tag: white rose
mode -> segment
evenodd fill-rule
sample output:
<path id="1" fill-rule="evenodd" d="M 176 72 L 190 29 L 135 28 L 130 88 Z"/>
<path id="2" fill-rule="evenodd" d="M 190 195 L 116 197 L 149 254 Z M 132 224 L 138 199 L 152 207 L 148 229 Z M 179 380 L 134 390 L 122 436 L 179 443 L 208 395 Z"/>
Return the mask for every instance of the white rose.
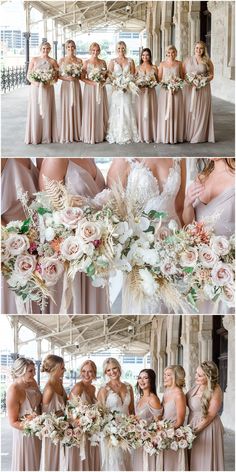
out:
<path id="1" fill-rule="evenodd" d="M 59 222 L 61 223 L 66 227 L 73 229 L 77 228 L 78 224 L 84 217 L 84 215 L 83 210 L 78 207 L 68 207 L 57 215 L 58 217 Z"/>
<path id="2" fill-rule="evenodd" d="M 47 229 L 46 227 L 45 233 L 45 237 L 46 241 L 52 241 L 54 239 L 55 235 L 55 231 L 52 227 L 48 227 Z"/>
<path id="3" fill-rule="evenodd" d="M 60 246 L 61 253 L 64 258 L 70 261 L 71 260 L 79 259 L 83 254 L 84 252 L 82 248 L 81 244 L 76 236 L 70 236 L 64 240 Z"/>
<path id="4" fill-rule="evenodd" d="M 204 267 L 208 268 L 212 268 L 216 263 L 218 260 L 218 256 L 213 252 L 211 248 L 206 245 L 206 246 L 201 247 L 199 251 L 199 259 L 203 266 Z"/>
<path id="5" fill-rule="evenodd" d="M 172 231 L 174 232 L 178 230 L 179 228 L 179 226 L 176 220 L 172 219 L 171 219 L 168 224 L 168 228 Z"/>
<path id="6" fill-rule="evenodd" d="M 41 261 L 41 270 L 42 276 L 45 280 L 45 281 L 48 286 L 52 286 L 56 284 L 59 278 L 64 270 L 64 266 L 57 258 L 53 257 L 47 257 Z"/>
<path id="7" fill-rule="evenodd" d="M 30 278 L 35 269 L 36 265 L 36 257 L 28 254 L 23 254 L 18 256 L 17 257 L 15 263 L 14 270 L 16 274 L 26 280 Z"/>
<path id="8" fill-rule="evenodd" d="M 225 285 L 223 288 L 221 296 L 222 300 L 224 300 L 230 306 L 234 306 L 235 302 L 235 293 L 234 286 L 232 285 Z"/>
<path id="9" fill-rule="evenodd" d="M 28 239 L 27 236 L 19 234 L 14 234 L 8 238 L 5 243 L 6 247 L 6 248 L 12 256 L 16 256 L 23 253 L 25 251 L 29 248 L 30 244 Z"/>
<path id="10" fill-rule="evenodd" d="M 101 229 L 99 223 L 85 221 L 85 222 L 80 223 L 77 229 L 77 236 L 82 239 L 85 243 L 97 240 L 99 240 L 101 235 Z"/>
<path id="11" fill-rule="evenodd" d="M 229 240 L 228 240 L 222 236 L 213 236 L 211 239 L 210 243 L 213 251 L 218 255 L 221 256 L 228 254 L 228 253 L 230 249 L 230 244 Z"/>
<path id="12" fill-rule="evenodd" d="M 220 263 L 213 268 L 211 272 L 212 278 L 213 281 L 216 286 L 221 286 L 228 285 L 233 283 L 233 272 L 231 268 L 228 264 Z"/>
<path id="13" fill-rule="evenodd" d="M 172 275 L 176 274 L 177 270 L 174 264 L 170 261 L 167 260 L 163 262 L 160 265 L 161 272 L 165 275 Z"/>
<path id="14" fill-rule="evenodd" d="M 178 443 L 176 441 L 172 441 L 174 442 L 171 442 L 170 447 L 171 450 L 176 451 L 178 450 Z"/>
<path id="15" fill-rule="evenodd" d="M 194 267 L 196 264 L 198 257 L 198 252 L 196 248 L 187 248 L 184 252 L 180 254 L 180 259 L 179 261 L 181 266 L 184 267 Z"/>
<path id="16" fill-rule="evenodd" d="M 129 226 L 127 222 L 125 220 L 124 222 L 120 222 L 116 225 L 115 230 L 115 235 L 118 235 L 119 237 L 119 241 L 122 245 L 129 237 L 131 237 L 133 233 L 133 230 L 129 228 Z"/>
<path id="17" fill-rule="evenodd" d="M 170 237 L 171 232 L 170 229 L 165 226 L 162 226 L 156 230 L 155 233 L 155 239 L 157 240 L 164 241 L 169 235 Z"/>
<path id="18" fill-rule="evenodd" d="M 179 448 L 184 449 L 186 449 L 188 445 L 187 441 L 184 439 L 182 439 L 178 442 Z"/>

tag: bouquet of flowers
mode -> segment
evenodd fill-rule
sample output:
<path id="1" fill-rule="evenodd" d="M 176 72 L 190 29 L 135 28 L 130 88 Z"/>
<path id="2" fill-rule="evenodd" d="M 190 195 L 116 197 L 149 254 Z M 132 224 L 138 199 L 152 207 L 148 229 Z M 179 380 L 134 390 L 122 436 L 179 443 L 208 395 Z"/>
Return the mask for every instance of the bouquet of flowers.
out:
<path id="1" fill-rule="evenodd" d="M 149 75 L 144 74 L 142 75 L 137 76 L 135 82 L 138 87 L 143 87 L 152 89 L 153 88 L 157 86 L 157 81 L 154 75 L 153 76 L 149 76 Z"/>
<path id="2" fill-rule="evenodd" d="M 100 84 L 105 83 L 106 79 L 106 75 L 107 71 L 106 68 L 98 68 L 94 67 L 88 74 L 87 76 L 89 80 L 96 82 Z"/>
<path id="3" fill-rule="evenodd" d="M 29 78 L 33 80 L 34 81 L 41 83 L 44 85 L 50 85 L 54 84 L 57 77 L 57 72 L 55 69 L 51 68 L 43 70 L 44 69 L 37 69 L 29 73 Z"/>
<path id="4" fill-rule="evenodd" d="M 171 77 L 167 80 L 162 80 L 160 83 L 161 87 L 167 90 L 172 92 L 172 94 L 176 93 L 181 89 L 183 89 L 184 85 L 184 80 L 181 79 L 181 78 L 174 76 L 172 77 Z"/>
<path id="5" fill-rule="evenodd" d="M 34 435 L 41 439 L 45 437 L 49 438 L 54 444 L 58 444 L 66 436 L 67 432 L 70 428 L 69 422 L 65 420 L 64 416 L 57 416 L 56 413 L 44 413 L 41 415 L 39 415 L 32 419 L 28 420 L 23 418 L 23 434 L 27 436 L 32 436 Z"/>
<path id="6" fill-rule="evenodd" d="M 170 449 L 176 451 L 179 449 L 192 449 L 192 444 L 196 436 L 194 435 L 192 430 L 189 425 L 180 427 L 176 429 L 173 428 L 170 421 L 163 420 L 161 421 L 154 421 L 150 423 L 145 431 L 143 431 L 142 438 L 142 444 L 145 450 L 149 455 L 158 454 L 163 450 Z"/>
<path id="7" fill-rule="evenodd" d="M 60 67 L 60 75 L 66 77 L 80 78 L 82 72 L 83 66 L 83 64 L 75 63 L 71 64 L 67 64 L 63 63 L 62 64 Z"/>
<path id="8" fill-rule="evenodd" d="M 192 73 L 191 74 L 187 73 L 185 77 L 185 80 L 187 84 L 193 87 L 195 87 L 196 90 L 199 90 L 204 87 L 209 83 L 208 78 L 202 74 L 198 74 Z"/>
<path id="9" fill-rule="evenodd" d="M 111 74 L 107 80 L 107 83 L 112 85 L 113 90 L 118 91 L 125 93 L 125 92 L 129 92 L 133 94 L 138 94 L 139 92 L 139 87 L 136 85 L 134 76 L 131 74 L 122 74 L 118 76 Z"/>
<path id="10" fill-rule="evenodd" d="M 132 415 L 128 416 L 117 411 L 113 411 L 108 413 L 105 420 L 102 431 L 103 436 L 105 440 L 106 447 L 119 447 L 126 451 L 130 451 L 139 447 L 142 445 L 141 436 L 141 432 L 143 425 L 139 424 L 144 420 L 139 420 L 136 416 Z"/>

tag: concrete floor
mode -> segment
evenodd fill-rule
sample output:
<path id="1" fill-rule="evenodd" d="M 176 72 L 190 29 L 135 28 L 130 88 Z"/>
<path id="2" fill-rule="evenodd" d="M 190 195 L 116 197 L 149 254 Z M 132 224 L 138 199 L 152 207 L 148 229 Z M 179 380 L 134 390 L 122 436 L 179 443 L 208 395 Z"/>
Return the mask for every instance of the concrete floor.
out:
<path id="1" fill-rule="evenodd" d="M 82 156 L 95 157 L 131 157 L 173 156 L 182 157 L 234 157 L 234 105 L 228 102 L 213 97 L 213 108 L 216 143 L 208 143 L 192 144 L 186 143 L 173 145 L 147 144 L 142 143 L 125 145 L 113 145 L 105 142 L 94 145 L 80 143 L 36 145 L 24 145 L 24 139 L 26 118 L 28 97 L 29 90 L 28 86 L 24 86 L 2 96 L 2 156 L 6 157 L 11 156 L 45 157 L 50 156 L 78 157 Z M 59 109 L 59 85 L 56 85 L 56 93 L 57 109 Z"/>
<path id="2" fill-rule="evenodd" d="M 6 417 L 3 417 L 1 423 L 1 444 L 2 448 L 1 453 L 1 468 L 2 472 L 11 470 L 11 452 L 12 436 L 12 432 Z M 226 430 L 224 436 L 225 458 L 225 471 L 235 471 L 235 436 L 232 431 Z"/>

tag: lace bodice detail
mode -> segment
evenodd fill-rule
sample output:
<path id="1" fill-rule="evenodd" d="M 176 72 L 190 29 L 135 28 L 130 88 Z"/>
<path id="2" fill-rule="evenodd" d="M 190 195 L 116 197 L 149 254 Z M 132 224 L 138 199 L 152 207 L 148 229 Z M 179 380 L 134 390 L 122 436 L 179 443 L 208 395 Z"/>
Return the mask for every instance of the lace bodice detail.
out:
<path id="1" fill-rule="evenodd" d="M 167 80 L 171 78 L 172 77 L 180 77 L 180 69 L 179 64 L 174 65 L 176 66 L 170 67 L 165 67 L 167 66 L 163 65 L 163 80 Z"/>
<path id="2" fill-rule="evenodd" d="M 115 392 L 108 386 L 106 386 L 107 393 L 106 402 L 106 407 L 112 411 L 116 410 L 117 411 L 124 414 L 129 414 L 129 407 L 131 399 L 130 388 L 129 384 L 128 386 L 127 384 L 127 391 L 123 400 L 119 394 Z"/>
<path id="3" fill-rule="evenodd" d="M 131 73 L 131 60 L 132 59 L 128 58 L 128 61 L 126 65 L 122 68 L 122 67 L 114 58 L 114 67 L 113 74 L 118 77 L 122 75 L 124 76 Z"/>
<path id="4" fill-rule="evenodd" d="M 193 56 L 186 61 L 186 72 L 191 74 L 192 73 L 197 74 L 201 74 L 207 76 L 208 74 L 207 65 L 202 63 L 198 63 L 195 57 Z"/>
<path id="5" fill-rule="evenodd" d="M 181 171 L 179 159 L 173 159 L 173 165 L 170 167 L 169 172 L 161 192 L 158 181 L 151 171 L 141 162 L 135 161 L 131 161 L 131 169 L 128 177 L 126 191 L 127 198 L 131 199 L 144 207 L 144 209 L 147 213 L 151 210 L 162 211 L 168 213 L 168 220 L 172 218 L 176 219 L 178 222 L 178 217 L 175 210 L 175 200 L 181 185 Z"/>

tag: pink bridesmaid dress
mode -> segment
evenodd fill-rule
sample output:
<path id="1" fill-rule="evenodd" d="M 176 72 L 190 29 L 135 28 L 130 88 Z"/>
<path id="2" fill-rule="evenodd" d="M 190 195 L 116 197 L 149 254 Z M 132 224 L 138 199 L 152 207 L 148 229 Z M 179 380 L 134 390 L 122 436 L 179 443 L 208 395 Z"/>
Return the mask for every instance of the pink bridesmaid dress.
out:
<path id="1" fill-rule="evenodd" d="M 31 83 L 29 93 L 29 100 L 27 116 L 25 139 L 25 144 L 37 144 L 41 143 L 46 144 L 53 142 L 58 142 L 57 122 L 55 100 L 54 84 L 46 87 L 42 87 L 40 93 L 40 88 Z M 47 59 L 38 59 L 35 68 L 44 70 L 51 68 L 51 65 Z"/>
<path id="2" fill-rule="evenodd" d="M 178 92 L 171 95 L 168 91 L 161 87 L 158 99 L 157 131 L 156 143 L 168 143 L 172 144 L 184 141 L 184 113 L 183 98 L 182 89 L 178 90 Z M 163 76 L 162 80 L 168 80 L 172 76 L 180 77 L 179 63 L 172 67 L 167 67 L 163 66 Z"/>
<path id="3" fill-rule="evenodd" d="M 184 471 L 188 470 L 188 466 L 187 453 L 186 449 L 180 449 L 177 451 L 169 450 L 163 450 L 163 457 L 164 471 Z M 164 409 L 163 419 L 172 421 L 173 423 L 177 420 L 177 415 L 175 401 L 174 399 L 163 403 Z M 164 397 L 165 399 L 165 394 Z"/>
<path id="4" fill-rule="evenodd" d="M 108 119 L 108 106 L 107 95 L 105 86 L 99 88 L 99 94 L 98 92 L 97 85 L 90 85 L 85 83 L 84 86 L 83 96 L 82 115 L 81 142 L 93 144 L 103 142 L 105 138 L 107 129 Z M 88 62 L 87 65 L 87 74 L 93 70 L 94 66 Z M 100 68 L 104 68 L 106 66 L 102 64 Z"/>
<path id="5" fill-rule="evenodd" d="M 80 447 L 71 447 L 66 450 L 66 470 L 71 471 L 100 471 L 100 461 L 99 446 L 91 446 L 90 440 L 86 440 L 85 445 L 85 458 L 83 461 L 81 458 L 80 451 Z M 87 396 L 85 392 L 82 392 L 80 399 L 89 404 L 97 403 L 95 397 L 91 403 L 91 399 Z"/>
<path id="6" fill-rule="evenodd" d="M 186 84 L 184 88 L 184 98 L 185 118 L 186 122 L 185 127 L 185 140 L 191 143 L 210 142 L 215 142 L 213 121 L 212 104 L 210 82 L 209 84 L 197 91 L 193 91 L 193 89 L 190 85 Z M 186 61 L 186 72 L 189 74 L 193 73 L 196 74 L 201 74 L 207 77 L 207 68 L 206 64 L 198 64 L 196 58 L 193 56 Z M 191 101 L 193 92 L 195 96 L 191 108 Z"/>
<path id="7" fill-rule="evenodd" d="M 211 423 L 199 433 L 193 442 L 192 448 L 189 452 L 190 460 L 190 471 L 224 471 L 224 448 L 223 439 L 224 429 L 219 415 L 217 415 Z M 190 412 L 189 414 L 188 423 L 194 428 L 196 428 L 202 418 L 201 400 L 199 396 L 197 396 L 198 386 L 194 386 L 187 394 L 187 404 Z"/>
<path id="8" fill-rule="evenodd" d="M 157 125 L 157 102 L 156 87 L 152 88 L 147 88 L 141 89 L 136 101 L 136 113 L 137 123 L 139 138 L 140 142 L 144 142 L 148 143 L 156 141 Z M 151 77 L 155 75 L 154 68 L 149 72 L 145 74 L 140 67 L 138 68 L 137 75 L 138 77 L 147 76 Z"/>
<path id="9" fill-rule="evenodd" d="M 26 216 L 20 201 L 18 199 L 18 192 L 20 189 L 23 193 L 28 191 L 29 201 L 33 199 L 33 194 L 38 191 L 38 171 L 31 160 L 30 163 L 30 168 L 25 167 L 17 158 L 9 158 L 6 163 L 2 173 L 1 180 L 2 189 L 1 192 L 1 214 L 2 224 L 7 225 L 10 221 L 21 220 L 25 220 Z M 17 310 L 14 292 L 11 291 L 5 278 L 2 277 L 1 313 L 6 314 L 16 314 Z M 37 313 L 38 309 L 36 303 L 32 303 L 32 312 Z"/>
<path id="10" fill-rule="evenodd" d="M 75 314 L 86 314 L 109 313 L 109 304 L 107 298 L 105 289 L 93 287 L 89 277 L 84 274 L 77 272 L 72 283 L 72 302 L 66 307 L 64 302 L 65 298 L 63 294 L 63 276 L 56 285 L 52 287 L 52 294 L 56 304 L 49 300 L 49 313 L 52 314 L 64 313 Z M 87 197 L 94 197 L 105 188 L 104 180 L 99 170 L 94 180 L 89 172 L 69 159 L 67 171 L 65 178 L 65 184 L 71 195 L 79 195 Z"/>
<path id="11" fill-rule="evenodd" d="M 23 436 L 23 432 L 13 427 L 12 457 L 11 471 L 38 471 L 40 466 L 41 446 L 41 442 L 36 436 L 30 437 Z M 29 386 L 25 391 L 26 397 L 20 408 L 19 417 L 20 418 L 27 414 L 31 414 L 35 412 L 40 415 L 41 395 L 40 390 Z"/>
<path id="12" fill-rule="evenodd" d="M 61 119 L 60 142 L 62 143 L 67 142 L 80 141 L 82 120 L 82 97 L 80 83 L 80 79 L 76 79 L 73 81 L 61 81 L 60 95 L 61 115 Z M 78 64 L 77 62 L 74 64 Z"/>

